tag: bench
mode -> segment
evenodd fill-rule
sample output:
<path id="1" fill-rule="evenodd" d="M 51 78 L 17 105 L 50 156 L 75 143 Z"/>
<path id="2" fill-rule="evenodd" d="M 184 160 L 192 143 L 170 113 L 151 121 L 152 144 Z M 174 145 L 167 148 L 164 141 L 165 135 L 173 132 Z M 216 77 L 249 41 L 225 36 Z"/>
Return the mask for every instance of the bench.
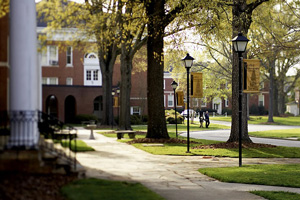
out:
<path id="1" fill-rule="evenodd" d="M 119 139 L 123 138 L 124 134 L 128 134 L 128 135 L 130 139 L 134 139 L 136 134 L 136 132 L 131 130 L 119 130 L 114 132 L 118 133 L 117 134 L 117 138 Z"/>
<path id="2" fill-rule="evenodd" d="M 90 120 L 88 121 L 81 121 L 81 123 L 82 125 L 95 124 L 95 121 L 94 120 Z"/>

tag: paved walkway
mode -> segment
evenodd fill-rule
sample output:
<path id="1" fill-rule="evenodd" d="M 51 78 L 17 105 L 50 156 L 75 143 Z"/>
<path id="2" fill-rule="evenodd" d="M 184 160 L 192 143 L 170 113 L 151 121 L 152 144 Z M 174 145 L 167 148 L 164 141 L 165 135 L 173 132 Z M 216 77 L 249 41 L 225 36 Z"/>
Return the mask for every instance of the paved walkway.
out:
<path id="1" fill-rule="evenodd" d="M 78 161 L 85 167 L 87 171 L 86 176 L 90 177 L 113 180 L 132 181 L 141 183 L 152 190 L 156 192 L 168 200 L 221 200 L 249 200 L 264 199 L 248 192 L 250 190 L 280 190 L 300 193 L 300 188 L 289 188 L 242 184 L 222 183 L 199 173 L 197 168 L 208 167 L 238 166 L 238 160 L 231 158 L 216 158 L 212 157 L 206 158 L 199 156 L 168 156 L 154 155 L 147 153 L 132 146 L 123 143 L 117 142 L 115 138 L 109 138 L 99 134 L 94 134 L 95 140 L 89 140 L 90 130 L 80 129 L 78 134 L 80 139 L 84 141 L 89 145 L 93 147 L 96 151 L 92 152 L 78 153 L 77 156 Z M 291 163 L 300 163 L 300 159 L 243 159 L 243 164 L 260 164 Z"/>
<path id="2" fill-rule="evenodd" d="M 203 127 L 203 131 L 196 131 L 190 132 L 190 137 L 192 138 L 201 139 L 212 140 L 223 141 L 227 141 L 230 135 L 230 129 L 226 130 L 211 130 L 204 128 Z M 286 140 L 274 139 L 268 138 L 264 138 L 250 137 L 253 142 L 258 143 L 270 144 L 278 146 L 296 147 L 300 147 L 300 141 Z M 289 129 L 300 128 L 300 126 L 296 126 L 276 125 L 262 125 L 248 124 L 248 131 L 250 132 L 259 131 L 278 130 Z M 224 125 L 231 126 L 231 122 L 217 121 L 215 121 L 211 120 L 211 123 L 220 124 Z M 182 132 L 180 136 L 187 136 L 186 132 Z"/>

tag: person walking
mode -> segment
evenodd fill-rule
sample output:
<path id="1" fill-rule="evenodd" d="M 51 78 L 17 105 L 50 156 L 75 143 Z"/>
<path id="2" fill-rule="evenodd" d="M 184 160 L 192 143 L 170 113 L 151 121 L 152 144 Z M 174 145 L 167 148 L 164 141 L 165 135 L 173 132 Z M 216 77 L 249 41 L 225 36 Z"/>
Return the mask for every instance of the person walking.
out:
<path id="1" fill-rule="evenodd" d="M 206 128 L 208 128 L 210 123 L 208 111 L 207 110 L 205 114 Z"/>
<path id="2" fill-rule="evenodd" d="M 203 128 L 203 123 L 204 119 L 203 116 L 203 112 L 200 108 L 199 116 L 200 128 Z"/>

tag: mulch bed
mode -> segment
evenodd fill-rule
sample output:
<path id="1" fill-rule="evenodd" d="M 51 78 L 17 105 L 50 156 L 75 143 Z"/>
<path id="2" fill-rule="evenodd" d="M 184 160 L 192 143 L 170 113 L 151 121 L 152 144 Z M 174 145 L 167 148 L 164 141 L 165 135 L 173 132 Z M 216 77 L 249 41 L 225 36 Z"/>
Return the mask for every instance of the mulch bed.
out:
<path id="1" fill-rule="evenodd" d="M 173 138 L 167 139 L 161 139 L 145 138 L 137 138 L 139 139 L 135 139 L 131 141 L 127 142 L 128 144 L 141 143 L 164 143 L 162 144 L 168 143 L 183 144 L 187 144 L 187 141 L 185 140 Z M 191 141 L 190 142 L 190 143 L 195 144 L 200 144 L 202 143 Z"/>
<path id="2" fill-rule="evenodd" d="M 0 199 L 7 200 L 66 200 L 60 193 L 60 188 L 65 185 L 77 179 L 77 176 L 73 175 L 46 174 L 38 174 L 19 172 L 0 172 Z"/>
<path id="3" fill-rule="evenodd" d="M 192 147 L 192 149 L 214 149 L 223 148 L 228 149 L 239 148 L 239 143 L 237 142 L 223 142 L 225 143 L 220 143 L 208 145 L 203 145 L 195 147 Z M 252 143 L 242 143 L 242 147 L 245 148 L 274 148 L 277 146 L 268 144 Z"/>

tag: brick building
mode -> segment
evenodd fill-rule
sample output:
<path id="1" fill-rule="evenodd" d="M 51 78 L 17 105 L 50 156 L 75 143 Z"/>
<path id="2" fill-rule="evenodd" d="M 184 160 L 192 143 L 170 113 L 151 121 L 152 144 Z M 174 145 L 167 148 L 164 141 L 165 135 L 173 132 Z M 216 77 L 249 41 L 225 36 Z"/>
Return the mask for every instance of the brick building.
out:
<path id="1" fill-rule="evenodd" d="M 86 52 L 76 49 L 71 46 L 64 46 L 64 48 L 58 45 L 58 42 L 62 42 L 61 38 L 57 38 L 51 41 L 44 50 L 40 53 L 40 63 L 42 70 L 41 74 L 42 78 L 42 89 L 41 107 L 44 112 L 57 116 L 61 121 L 70 122 L 77 114 L 93 114 L 101 118 L 103 105 L 102 100 L 102 78 L 96 52 Z M 8 16 L 0 18 L 0 52 L 0 111 L 9 110 L 8 96 L 9 88 L 8 44 L 9 27 Z M 131 114 L 137 114 L 142 115 L 147 114 L 147 76 L 146 72 L 134 72 L 132 78 L 131 105 Z M 213 98 L 211 102 L 204 103 L 199 101 L 195 101 L 191 103 L 192 107 L 199 108 L 201 102 L 201 108 L 206 109 L 215 109 L 220 115 L 224 109 L 231 109 L 230 99 Z M 174 109 L 174 93 L 171 84 L 173 80 L 170 73 L 164 73 L 164 104 L 166 109 Z M 267 110 L 269 101 L 268 92 L 268 86 L 266 83 L 262 88 L 261 93 L 257 95 L 250 95 L 249 102 L 249 106 L 254 105 L 263 105 Z M 117 62 L 114 69 L 113 82 L 113 86 L 116 88 L 120 81 L 120 66 Z M 45 29 L 45 24 L 38 22 L 37 31 L 39 34 L 44 27 Z M 118 116 L 119 109 L 117 105 L 114 109 L 114 116 Z"/>

